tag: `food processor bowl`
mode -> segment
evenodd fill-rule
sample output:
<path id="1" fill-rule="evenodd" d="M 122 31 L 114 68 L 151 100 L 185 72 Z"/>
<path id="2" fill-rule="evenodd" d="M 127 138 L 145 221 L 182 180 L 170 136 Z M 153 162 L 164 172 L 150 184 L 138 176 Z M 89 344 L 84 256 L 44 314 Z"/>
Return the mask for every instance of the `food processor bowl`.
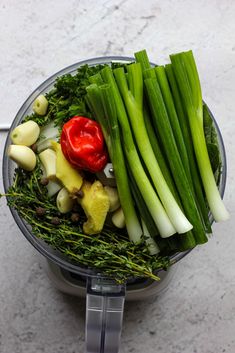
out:
<path id="1" fill-rule="evenodd" d="M 128 284 L 117 285 L 112 279 L 103 276 L 97 270 L 86 268 L 70 260 L 64 255 L 47 244 L 32 233 L 29 225 L 20 217 L 15 209 L 10 208 L 12 214 L 17 224 L 21 231 L 27 239 L 49 262 L 49 266 L 55 267 L 72 274 L 82 277 L 86 282 L 86 294 L 87 298 L 86 311 L 86 352 L 92 352 L 117 353 L 119 345 L 122 323 L 123 312 L 126 288 L 128 288 Z M 38 95 L 47 93 L 53 88 L 56 78 L 63 75 L 68 74 L 74 75 L 79 67 L 86 64 L 90 66 L 101 64 L 111 64 L 112 62 L 123 63 L 128 63 L 136 60 L 129 57 L 112 56 L 108 57 L 100 57 L 79 62 L 67 67 L 53 75 L 40 85 L 28 98 L 24 103 L 18 112 L 10 128 L 6 141 L 3 160 L 3 180 L 5 191 L 11 186 L 16 166 L 14 162 L 7 157 L 7 149 L 11 143 L 10 134 L 13 129 L 20 124 L 24 117 L 32 113 L 32 106 L 35 99 Z M 217 132 L 222 161 L 222 172 L 220 180 L 219 189 L 222 197 L 224 193 L 226 180 L 226 156 L 222 137 L 215 119 L 213 118 Z M 170 276 L 167 276 L 172 270 L 158 272 L 162 279 L 159 283 L 159 292 L 168 285 Z M 175 254 L 170 258 L 173 265 L 190 252 L 186 251 Z M 145 288 L 145 294 L 147 297 L 151 290 L 150 282 Z M 142 289 L 143 293 L 144 284 L 139 283 L 138 290 Z M 134 283 L 140 279 L 132 279 L 130 283 Z M 145 297 L 140 295 L 141 300 Z M 139 299 L 134 296 L 133 299 Z M 153 293 L 157 293 L 156 289 Z"/>

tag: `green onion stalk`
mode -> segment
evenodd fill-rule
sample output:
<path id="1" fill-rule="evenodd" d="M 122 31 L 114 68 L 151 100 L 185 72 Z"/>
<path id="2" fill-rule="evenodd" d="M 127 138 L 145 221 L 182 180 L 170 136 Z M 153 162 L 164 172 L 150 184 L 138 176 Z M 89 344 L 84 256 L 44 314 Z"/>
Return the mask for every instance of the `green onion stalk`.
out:
<path id="1" fill-rule="evenodd" d="M 92 84 L 87 87 L 87 97 L 94 112 L 97 119 L 105 132 L 104 136 L 105 136 L 108 143 L 109 154 L 113 165 L 121 205 L 124 213 L 127 231 L 131 241 L 136 242 L 140 241 L 142 234 L 143 234 L 141 226 L 136 213 L 130 189 L 122 148 L 120 143 L 119 128 L 116 115 L 115 106 L 111 101 L 112 97 L 106 100 L 106 96 L 108 93 L 108 86 L 102 86 L 102 89 L 95 84 Z M 103 100 L 107 103 L 103 107 Z"/>
<path id="2" fill-rule="evenodd" d="M 112 93 L 116 105 L 118 120 L 119 121 L 122 133 L 122 138 L 123 146 L 128 163 L 129 167 L 143 198 L 148 209 L 162 237 L 168 237 L 176 233 L 176 231 L 172 224 L 149 179 L 143 167 L 136 148 L 128 118 L 124 104 L 112 71 L 110 67 L 105 67 L 101 73 L 104 81 L 110 84 L 111 89 L 110 92 L 110 96 Z"/>
<path id="3" fill-rule="evenodd" d="M 206 144 L 203 126 L 203 105 L 201 87 L 198 72 L 192 51 L 191 51 L 181 53 L 172 55 L 170 57 L 175 75 L 181 95 L 187 114 L 191 131 L 195 153 L 207 200 L 212 214 L 215 221 L 223 221 L 229 219 L 229 214 L 225 207 L 216 184 L 211 165 Z"/>
<path id="4" fill-rule="evenodd" d="M 192 225 L 188 220 L 180 208 L 169 188 L 165 180 L 155 156 L 149 139 L 144 121 L 143 106 L 143 79 L 141 67 L 140 63 L 134 63 L 127 66 L 128 78 L 128 82 L 127 82 L 123 68 L 118 68 L 113 71 L 120 91 L 127 110 L 131 125 L 140 154 L 150 175 L 155 188 L 171 222 L 178 233 L 185 233 L 192 229 Z"/>
<path id="5" fill-rule="evenodd" d="M 200 213 L 203 221 L 205 225 L 206 233 L 212 233 L 211 224 L 209 218 L 209 209 L 205 199 L 202 182 L 197 165 L 196 158 L 193 147 L 193 145 L 189 123 L 187 118 L 187 114 L 182 103 L 182 100 L 175 77 L 174 72 L 172 68 L 172 64 L 166 64 L 165 68 L 174 101 L 176 111 L 179 119 L 180 125 L 187 150 L 188 158 L 190 167 L 190 171 L 193 184 L 193 187 Z"/>

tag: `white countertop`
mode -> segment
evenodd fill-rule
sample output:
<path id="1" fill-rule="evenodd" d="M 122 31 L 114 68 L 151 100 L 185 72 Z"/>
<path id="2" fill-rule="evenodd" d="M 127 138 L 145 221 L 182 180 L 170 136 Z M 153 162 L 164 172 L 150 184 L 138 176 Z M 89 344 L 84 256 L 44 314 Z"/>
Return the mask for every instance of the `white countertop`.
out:
<path id="1" fill-rule="evenodd" d="M 109 1 L 64 1 L 30 0 L 26 1 L 2 0 L 0 6 L 0 98 L 1 106 L 0 125 L 10 123 L 23 102 L 32 91 L 49 76 L 66 66 L 87 58 L 105 55 L 119 55 L 132 56 L 135 51 L 146 48 L 152 62 L 165 63 L 169 54 L 193 48 L 200 74 L 204 98 L 213 112 L 222 132 L 227 154 L 228 172 L 225 202 L 232 216 L 228 222 L 214 225 L 214 236 L 206 245 L 199 247 L 180 262 L 179 268 L 167 292 L 158 298 L 136 303 L 126 303 L 120 353 L 153 353 L 235 353 L 235 226 L 234 203 L 235 185 L 234 181 L 235 163 L 234 137 L 235 133 L 234 107 L 235 91 L 235 2 L 231 0 L 215 1 L 192 0 L 166 1 L 147 0 Z M 57 353 L 62 352 L 71 353 L 84 352 L 84 329 L 85 301 L 61 293 L 54 289 L 42 268 L 39 255 L 21 234 L 14 222 L 4 200 L 0 202 L 0 353 Z M 1 157 L 6 134 L 1 132 L 0 147 Z"/>

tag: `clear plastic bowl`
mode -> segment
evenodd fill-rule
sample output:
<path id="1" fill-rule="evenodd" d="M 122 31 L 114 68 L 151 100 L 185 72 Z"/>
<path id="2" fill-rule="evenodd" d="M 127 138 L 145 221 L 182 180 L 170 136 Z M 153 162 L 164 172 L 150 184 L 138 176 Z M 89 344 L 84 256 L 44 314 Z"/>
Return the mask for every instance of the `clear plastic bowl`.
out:
<path id="1" fill-rule="evenodd" d="M 7 152 L 8 147 L 11 143 L 10 136 L 11 131 L 18 125 L 19 125 L 25 116 L 32 113 L 32 105 L 36 97 L 40 94 L 44 94 L 52 89 L 57 77 L 67 74 L 76 74 L 77 69 L 81 66 L 85 64 L 92 66 L 100 64 L 109 64 L 112 62 L 119 62 L 123 63 L 133 61 L 135 58 L 114 56 L 108 57 L 99 57 L 79 62 L 67 67 L 53 75 L 41 84 L 28 98 L 23 104 L 16 116 L 12 124 L 7 137 L 4 151 L 3 164 L 3 180 L 5 191 L 11 186 L 16 165 L 7 156 Z M 10 207 L 11 212 L 17 224 L 21 231 L 30 243 L 43 255 L 48 259 L 65 269 L 74 273 L 86 276 L 95 276 L 98 272 L 93 269 L 88 269 L 78 264 L 71 261 L 61 253 L 55 250 L 33 234 L 30 227 L 18 214 L 16 210 Z M 213 117 L 217 133 L 220 147 L 222 162 L 222 174 L 219 187 L 221 195 L 223 196 L 225 188 L 226 178 L 226 158 L 224 146 L 221 134 L 218 125 Z M 178 261 L 190 252 L 188 250 L 184 252 L 178 253 L 172 256 L 171 259 L 172 264 Z"/>

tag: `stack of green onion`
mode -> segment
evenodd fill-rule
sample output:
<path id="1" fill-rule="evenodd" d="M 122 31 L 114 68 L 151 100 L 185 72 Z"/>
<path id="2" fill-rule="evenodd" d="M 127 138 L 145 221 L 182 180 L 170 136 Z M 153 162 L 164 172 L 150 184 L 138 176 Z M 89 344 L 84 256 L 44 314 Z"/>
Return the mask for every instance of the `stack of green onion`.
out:
<path id="1" fill-rule="evenodd" d="M 215 221 L 222 221 L 228 219 L 228 213 L 222 201 L 220 196 L 209 156 L 204 127 L 206 118 L 211 120 L 207 108 L 203 103 L 200 82 L 192 51 L 175 54 L 170 56 L 171 63 L 164 66 L 151 67 L 146 51 L 143 50 L 135 54 L 136 62 L 115 68 L 106 66 L 97 74 L 89 79 L 91 83 L 87 88 L 87 102 L 94 115 L 95 119 L 101 124 L 113 166 L 121 204 L 125 217 L 128 234 L 131 241 L 138 243 L 143 234 L 153 254 L 166 247 L 172 251 L 189 249 L 199 244 L 205 243 L 211 230 L 210 211 Z M 222 165 L 218 164 L 217 169 L 221 169 Z"/>

